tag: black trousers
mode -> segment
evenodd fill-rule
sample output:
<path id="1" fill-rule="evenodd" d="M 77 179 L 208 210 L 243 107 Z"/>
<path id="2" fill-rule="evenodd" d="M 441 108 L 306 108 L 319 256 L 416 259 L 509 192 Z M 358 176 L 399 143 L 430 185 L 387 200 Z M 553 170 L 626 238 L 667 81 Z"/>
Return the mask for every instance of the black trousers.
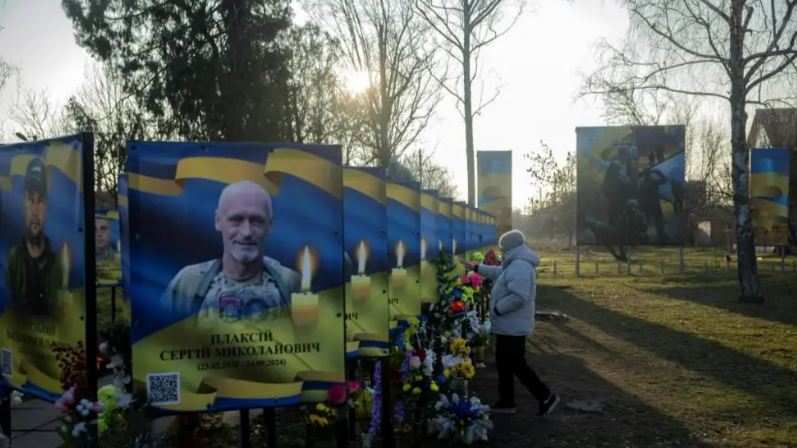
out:
<path id="1" fill-rule="evenodd" d="M 496 351 L 495 356 L 498 373 L 498 382 L 499 402 L 504 405 L 514 406 L 514 378 L 516 377 L 534 397 L 537 401 L 542 402 L 548 399 L 551 393 L 548 388 L 528 365 L 526 359 L 526 336 L 519 336 L 496 335 Z"/>

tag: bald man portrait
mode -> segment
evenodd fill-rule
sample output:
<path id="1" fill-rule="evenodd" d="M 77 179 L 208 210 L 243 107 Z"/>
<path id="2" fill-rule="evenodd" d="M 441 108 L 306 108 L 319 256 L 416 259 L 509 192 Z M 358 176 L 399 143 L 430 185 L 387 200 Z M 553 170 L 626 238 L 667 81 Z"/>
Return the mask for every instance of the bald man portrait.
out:
<path id="1" fill-rule="evenodd" d="M 221 192 L 215 216 L 215 228 L 221 235 L 224 249 L 221 258 L 185 267 L 171 281 L 161 300 L 161 305 L 166 312 L 193 313 L 201 310 L 203 315 L 217 316 L 229 321 L 263 316 L 290 303 L 291 294 L 300 291 L 301 279 L 297 272 L 264 255 L 263 250 L 267 239 L 273 228 L 273 217 L 271 197 L 263 187 L 251 181 L 240 181 L 229 185 Z"/>

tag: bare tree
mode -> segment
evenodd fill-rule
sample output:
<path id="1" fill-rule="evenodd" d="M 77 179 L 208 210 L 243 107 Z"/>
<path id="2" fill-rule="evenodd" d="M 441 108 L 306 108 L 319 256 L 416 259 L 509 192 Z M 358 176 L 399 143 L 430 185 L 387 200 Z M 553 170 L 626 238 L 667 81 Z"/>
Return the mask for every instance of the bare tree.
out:
<path id="1" fill-rule="evenodd" d="M 411 147 L 416 144 L 420 134 L 425 130 L 441 97 L 434 75 L 439 69 L 436 47 L 429 42 L 430 29 L 413 9 L 412 0 L 336 0 L 308 1 L 307 8 L 319 23 L 328 24 L 343 52 L 348 70 L 367 74 L 371 85 L 366 91 L 367 130 L 361 143 L 367 153 L 362 163 L 366 165 L 388 166 L 392 157 L 400 158 Z"/>
<path id="2" fill-rule="evenodd" d="M 82 131 L 90 131 L 94 133 L 95 159 L 95 186 L 100 191 L 116 194 L 118 175 L 123 170 L 126 162 L 126 141 L 131 140 L 143 140 L 154 133 L 150 118 L 132 95 L 126 92 L 121 77 L 108 66 L 97 63 L 91 63 L 85 67 L 85 81 L 69 100 L 66 106 L 67 119 L 74 129 Z"/>
<path id="3" fill-rule="evenodd" d="M 572 246 L 572 240 L 576 230 L 576 163 L 577 159 L 575 153 L 567 153 L 565 160 L 561 162 L 557 161 L 551 148 L 545 143 L 541 141 L 541 150 L 523 155 L 530 164 L 526 171 L 530 174 L 532 188 L 540 193 L 536 198 L 532 195 L 529 202 L 529 209 L 537 219 L 536 220 L 551 236 L 564 235 L 568 238 L 568 247 Z"/>
<path id="4" fill-rule="evenodd" d="M 733 198 L 736 220 L 739 292 L 739 300 L 747 302 L 760 302 L 764 300 L 757 268 L 749 202 L 749 150 L 746 137 L 747 107 L 751 104 L 767 105 L 795 98 L 794 92 L 785 91 L 782 79 L 794 76 L 797 57 L 797 0 L 624 0 L 630 13 L 632 24 L 624 45 L 615 46 L 607 42 L 601 43 L 604 59 L 602 67 L 586 79 L 584 90 L 586 94 L 610 94 L 623 91 L 663 91 L 724 100 L 730 107 L 732 159 Z"/>
<path id="5" fill-rule="evenodd" d="M 46 91 L 36 92 L 20 84 L 15 99 L 8 112 L 10 120 L 8 132 L 18 139 L 23 138 L 27 140 L 43 139 L 71 133 L 76 130 L 71 124 L 63 107 L 55 102 Z"/>
<path id="6" fill-rule="evenodd" d="M 458 188 L 453 179 L 451 171 L 444 165 L 437 162 L 434 157 L 435 152 L 419 150 L 417 153 L 406 155 L 404 159 L 404 164 L 412 174 L 414 178 L 419 180 L 423 189 L 430 189 L 437 190 L 441 197 L 446 197 L 459 198 L 459 193 Z"/>
<path id="7" fill-rule="evenodd" d="M 416 8 L 420 14 L 441 39 L 443 48 L 451 60 L 459 66 L 455 71 L 456 75 L 452 78 L 437 78 L 443 89 L 456 99 L 459 112 L 465 121 L 465 145 L 468 175 L 468 203 L 472 206 L 476 206 L 475 177 L 475 157 L 473 120 L 484 108 L 495 100 L 500 92 L 497 88 L 491 96 L 485 97 L 483 88 L 479 97 L 475 102 L 473 96 L 473 83 L 482 74 L 478 65 L 481 50 L 509 31 L 523 12 L 524 0 L 414 0 Z M 504 14 L 509 8 L 512 12 L 508 19 Z"/>

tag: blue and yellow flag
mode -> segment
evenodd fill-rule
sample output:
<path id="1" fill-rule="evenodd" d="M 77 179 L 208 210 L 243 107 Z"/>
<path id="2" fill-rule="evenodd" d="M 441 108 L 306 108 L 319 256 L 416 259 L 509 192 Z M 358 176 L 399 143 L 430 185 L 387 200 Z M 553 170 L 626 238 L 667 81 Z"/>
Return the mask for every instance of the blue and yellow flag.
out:
<path id="1" fill-rule="evenodd" d="M 389 182 L 387 186 L 388 249 L 389 263 L 391 270 L 389 288 L 390 316 L 392 320 L 421 315 L 421 265 L 421 203 L 420 184 L 416 182 Z"/>
<path id="2" fill-rule="evenodd" d="M 344 186 L 344 241 L 346 253 L 346 336 L 348 357 L 376 357 L 387 356 L 389 349 L 389 321 L 388 282 L 389 274 L 387 238 L 387 187 L 384 169 L 346 167 L 343 172 Z"/>
<path id="3" fill-rule="evenodd" d="M 477 151 L 478 207 L 498 217 L 498 234 L 512 230 L 512 151 Z"/>
<path id="4" fill-rule="evenodd" d="M 791 150 L 787 148 L 755 148 L 751 150 L 750 171 L 750 198 L 756 243 L 760 245 L 773 246 L 784 246 L 788 244 L 789 195 L 789 172 L 791 164 Z"/>
<path id="5" fill-rule="evenodd" d="M 439 256 L 441 250 L 441 241 L 439 237 L 438 229 L 439 199 L 437 190 L 422 190 L 421 195 L 421 297 L 423 302 L 435 303 L 439 301 L 439 294 L 436 264 L 432 262 Z"/>

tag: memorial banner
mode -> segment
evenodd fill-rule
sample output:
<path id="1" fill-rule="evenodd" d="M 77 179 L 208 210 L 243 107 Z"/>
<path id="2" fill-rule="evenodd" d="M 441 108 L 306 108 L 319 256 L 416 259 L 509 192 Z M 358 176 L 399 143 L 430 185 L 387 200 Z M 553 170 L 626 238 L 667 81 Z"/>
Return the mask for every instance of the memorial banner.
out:
<path id="1" fill-rule="evenodd" d="M 577 241 L 579 245 L 615 246 L 619 245 L 682 246 L 685 240 L 686 217 L 684 207 L 686 190 L 685 179 L 685 126 L 618 126 L 577 128 Z"/>
<path id="2" fill-rule="evenodd" d="M 121 293 L 122 315 L 129 323 L 130 313 L 129 288 L 130 278 L 130 242 L 129 219 L 128 196 L 128 179 L 126 174 L 120 174 L 118 179 L 117 194 L 117 201 L 119 210 L 119 214 L 121 249 L 121 263 L 122 267 L 121 271 L 122 275 L 121 282 L 122 286 Z"/>
<path id="3" fill-rule="evenodd" d="M 435 303 L 439 301 L 439 294 L 437 274 L 437 266 L 433 262 L 439 255 L 441 249 L 440 244 L 441 241 L 438 234 L 438 220 L 439 202 L 437 190 L 423 190 L 421 194 L 421 273 L 421 298 L 422 302 L 426 302 Z"/>
<path id="4" fill-rule="evenodd" d="M 478 207 L 494 215 L 497 220 L 498 232 L 503 233 L 512 230 L 512 151 L 477 151 Z"/>
<path id="5" fill-rule="evenodd" d="M 466 205 L 464 202 L 454 201 L 452 208 L 453 252 L 457 259 L 464 259 L 466 256 L 466 250 L 465 246 L 466 240 Z M 459 275 L 464 274 L 464 267 L 457 261 L 455 271 Z"/>
<path id="6" fill-rule="evenodd" d="M 92 314 L 96 312 L 95 292 L 96 278 L 93 254 L 95 244 L 93 230 L 86 227 L 94 215 L 93 198 L 93 139 L 90 133 L 54 139 L 0 146 L 0 255 L 0 329 L 0 384 L 49 402 L 55 402 L 64 392 L 62 380 L 67 369 L 90 370 L 97 368 L 91 356 L 96 356 L 96 350 L 88 347 L 96 342 L 96 320 Z M 71 349 L 84 352 L 88 363 L 74 364 L 73 358 L 65 359 L 57 351 Z M 90 202 L 84 199 L 90 191 Z"/>
<path id="7" fill-rule="evenodd" d="M 132 313 L 133 379 L 136 390 L 146 391 L 152 406 L 166 412 L 203 412 L 323 402 L 331 385 L 345 381 L 344 257 L 343 234 L 343 182 L 340 147 L 290 144 L 129 142 L 128 147 L 128 195 L 130 235 L 130 291 Z"/>
<path id="8" fill-rule="evenodd" d="M 95 231 L 95 254 L 97 269 L 97 280 L 100 286 L 120 284 L 122 275 L 121 268 L 120 216 L 118 211 L 108 210 L 96 210 L 94 219 Z"/>
<path id="9" fill-rule="evenodd" d="M 789 188 L 790 182 L 789 173 L 791 161 L 791 150 L 787 148 L 752 148 L 750 162 L 750 204 L 752 211 L 753 226 L 755 234 L 755 241 L 757 246 L 788 246 L 789 222 Z"/>
<path id="10" fill-rule="evenodd" d="M 393 320 L 420 315 L 421 311 L 420 258 L 421 230 L 421 203 L 420 184 L 416 182 L 389 182 L 387 185 L 388 247 L 389 265 L 391 269 L 389 285 L 390 319 Z"/>
<path id="11" fill-rule="evenodd" d="M 384 169 L 347 167 L 343 169 L 344 189 L 344 236 L 346 271 L 346 327 L 347 357 L 375 357 L 386 356 L 389 352 L 389 310 L 388 297 L 389 275 L 387 239 L 387 193 Z"/>

